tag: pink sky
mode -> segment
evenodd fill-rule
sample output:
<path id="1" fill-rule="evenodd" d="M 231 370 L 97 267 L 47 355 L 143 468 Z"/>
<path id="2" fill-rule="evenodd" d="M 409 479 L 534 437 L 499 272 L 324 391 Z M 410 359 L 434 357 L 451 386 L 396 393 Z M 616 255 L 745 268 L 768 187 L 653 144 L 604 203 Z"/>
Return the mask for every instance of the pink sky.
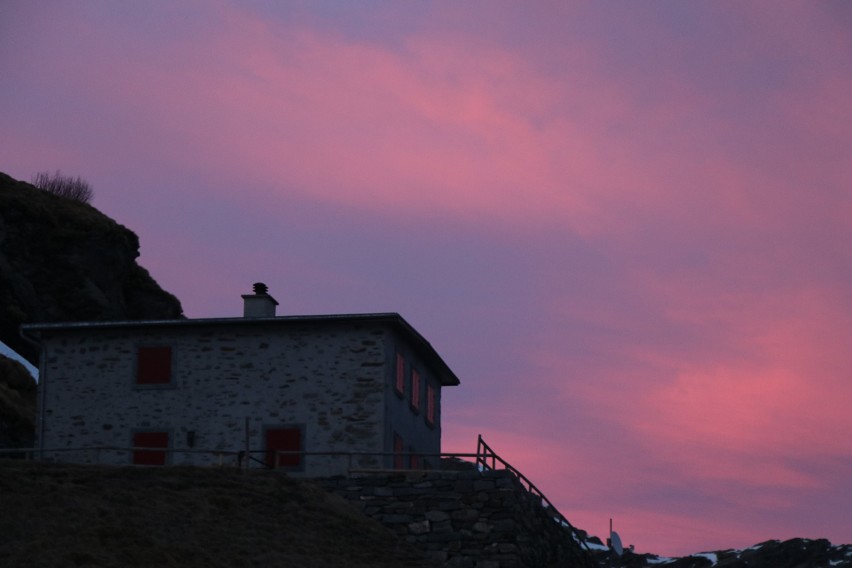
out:
<path id="1" fill-rule="evenodd" d="M 604 538 L 610 516 L 625 541 L 641 552 L 675 555 L 800 536 L 852 543 L 852 158 L 852 4 L 845 2 L 470 2 L 460 3 L 204 1 L 126 3 L 5 1 L 0 8 L 0 170 L 26 181 L 37 171 L 58 169 L 92 182 L 96 207 L 140 234 L 142 264 L 182 302 L 189 317 L 237 316 L 252 281 L 265 281 L 281 304 L 279 314 L 398 311 L 430 340 L 463 382 L 444 394 L 444 446 L 446 451 L 473 451 L 477 433 L 532 479 L 574 524 Z"/>

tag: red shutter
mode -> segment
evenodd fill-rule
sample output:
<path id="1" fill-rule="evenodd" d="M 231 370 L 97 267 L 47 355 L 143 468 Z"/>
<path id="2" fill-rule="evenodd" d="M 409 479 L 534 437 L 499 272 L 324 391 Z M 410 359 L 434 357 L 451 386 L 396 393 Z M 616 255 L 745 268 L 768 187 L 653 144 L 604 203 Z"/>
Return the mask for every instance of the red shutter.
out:
<path id="1" fill-rule="evenodd" d="M 277 454 L 278 451 L 302 451 L 302 433 L 300 428 L 279 428 L 266 430 L 266 464 L 271 467 L 287 467 L 294 468 L 302 465 L 302 456 L 298 454 Z"/>
<path id="2" fill-rule="evenodd" d="M 396 360 L 396 366 L 395 387 L 396 391 L 400 396 L 404 395 L 405 387 L 405 362 L 404 358 L 401 354 L 397 353 Z"/>
<path id="3" fill-rule="evenodd" d="M 420 407 L 421 388 L 420 375 L 416 370 L 412 370 L 411 395 L 411 405 L 415 411 L 419 411 Z"/>
<path id="4" fill-rule="evenodd" d="M 160 449 L 169 447 L 169 436 L 168 432 L 135 432 L 133 435 L 133 447 L 138 448 L 156 448 Z M 167 461 L 167 453 L 164 451 L 137 450 L 133 452 L 133 464 L 140 465 L 165 465 Z"/>
<path id="5" fill-rule="evenodd" d="M 137 384 L 167 384 L 171 382 L 172 359 L 172 352 L 171 347 L 165 346 L 160 346 L 156 347 L 139 347 L 137 357 Z"/>
<path id="6" fill-rule="evenodd" d="M 394 447 L 394 469 L 405 469 L 405 456 L 403 455 L 404 451 L 404 442 L 401 436 L 394 431 L 393 439 Z"/>
<path id="7" fill-rule="evenodd" d="M 435 391 L 434 387 L 430 384 L 427 383 L 426 390 L 426 419 L 429 424 L 435 424 L 435 406 L 436 402 Z"/>

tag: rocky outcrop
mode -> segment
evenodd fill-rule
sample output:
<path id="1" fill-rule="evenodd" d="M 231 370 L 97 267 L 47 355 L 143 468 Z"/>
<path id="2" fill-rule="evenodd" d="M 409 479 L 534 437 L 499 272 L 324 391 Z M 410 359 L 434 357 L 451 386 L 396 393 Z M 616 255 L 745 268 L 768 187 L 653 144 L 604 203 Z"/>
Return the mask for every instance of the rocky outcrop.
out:
<path id="1" fill-rule="evenodd" d="M 0 448 L 32 448 L 34 441 L 34 432 L 36 397 L 36 383 L 27 370 L 18 362 L 4 356 L 0 355 Z M 16 457 L 16 455 L 0 456 L 1 457 Z"/>
<path id="2" fill-rule="evenodd" d="M 852 567 L 852 545 L 832 545 L 828 540 L 820 539 L 816 540 L 798 538 L 785 541 L 772 540 L 764 542 L 743 550 L 726 550 L 694 554 L 690 556 L 675 558 L 658 557 L 652 554 L 635 554 L 628 551 L 619 558 L 608 552 L 599 552 L 599 560 L 602 565 L 623 568 L 662 567 L 667 568 L 779 568 Z"/>
<path id="3" fill-rule="evenodd" d="M 18 329 L 21 323 L 153 319 L 172 319 L 182 317 L 182 308 L 177 298 L 161 289 L 145 269 L 138 265 L 139 241 L 136 235 L 88 204 L 54 195 L 0 173 L 0 339 L 36 365 L 37 350 L 19 336 Z"/>

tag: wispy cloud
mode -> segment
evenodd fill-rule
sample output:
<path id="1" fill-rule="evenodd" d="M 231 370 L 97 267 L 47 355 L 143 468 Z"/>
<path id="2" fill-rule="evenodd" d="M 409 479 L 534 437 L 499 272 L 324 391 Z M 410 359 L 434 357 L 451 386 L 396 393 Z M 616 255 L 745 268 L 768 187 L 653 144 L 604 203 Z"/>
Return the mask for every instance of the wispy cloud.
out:
<path id="1" fill-rule="evenodd" d="M 141 234 L 143 264 L 182 299 L 190 315 L 230 315 L 243 286 L 262 275 L 288 311 L 398 310 L 428 336 L 462 378 L 462 386 L 445 392 L 444 435 L 447 448 L 464 452 L 482 432 L 507 459 L 530 475 L 579 526 L 601 533 L 614 515 L 637 548 L 670 555 L 805 534 L 841 540 L 848 535 L 849 453 L 850 358 L 846 344 L 852 330 L 850 147 L 852 137 L 850 12 L 836 4 L 634 4 L 445 4 L 344 13 L 322 7 L 199 2 L 188 4 L 34 6 L 12 2 L 0 10 L 0 69 L 11 89 L 0 90 L 0 150 L 9 172 L 25 179 L 38 169 L 59 167 L 94 181 L 97 205 Z"/>

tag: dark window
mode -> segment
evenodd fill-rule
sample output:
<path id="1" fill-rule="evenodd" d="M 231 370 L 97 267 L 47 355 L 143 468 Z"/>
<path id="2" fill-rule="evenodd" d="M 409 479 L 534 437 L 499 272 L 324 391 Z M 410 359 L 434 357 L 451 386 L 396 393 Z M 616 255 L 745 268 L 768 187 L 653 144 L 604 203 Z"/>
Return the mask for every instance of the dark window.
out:
<path id="1" fill-rule="evenodd" d="M 280 467 L 294 469 L 303 467 L 303 455 L 295 453 L 291 454 L 278 452 L 298 452 L 303 451 L 302 444 L 302 429 L 298 427 L 290 427 L 286 428 L 266 429 L 266 464 L 271 467 L 276 468 Z"/>
<path id="2" fill-rule="evenodd" d="M 411 406 L 415 411 L 419 412 L 420 408 L 421 392 L 421 382 L 419 373 L 415 370 L 412 370 L 411 389 Z"/>
<path id="3" fill-rule="evenodd" d="M 165 465 L 167 462 L 167 452 L 161 450 L 169 448 L 169 436 L 168 432 L 135 432 L 133 435 L 133 448 L 153 448 L 157 450 L 134 450 L 133 455 L 133 464 L 140 465 Z"/>
<path id="4" fill-rule="evenodd" d="M 172 374 L 172 352 L 171 347 L 165 346 L 147 347 L 139 347 L 137 355 L 137 369 L 136 380 L 137 384 L 167 384 L 171 382 Z"/>
<path id="5" fill-rule="evenodd" d="M 396 360 L 395 391 L 401 396 L 404 396 L 405 388 L 405 359 L 401 354 L 397 353 Z"/>
<path id="6" fill-rule="evenodd" d="M 394 448 L 394 469 L 405 469 L 404 442 L 402 437 L 398 433 L 394 432 L 393 438 Z"/>
<path id="7" fill-rule="evenodd" d="M 432 425 L 435 425 L 436 405 L 436 395 L 434 387 L 430 384 L 427 383 L 426 388 L 426 413 L 425 417 L 427 422 Z"/>

